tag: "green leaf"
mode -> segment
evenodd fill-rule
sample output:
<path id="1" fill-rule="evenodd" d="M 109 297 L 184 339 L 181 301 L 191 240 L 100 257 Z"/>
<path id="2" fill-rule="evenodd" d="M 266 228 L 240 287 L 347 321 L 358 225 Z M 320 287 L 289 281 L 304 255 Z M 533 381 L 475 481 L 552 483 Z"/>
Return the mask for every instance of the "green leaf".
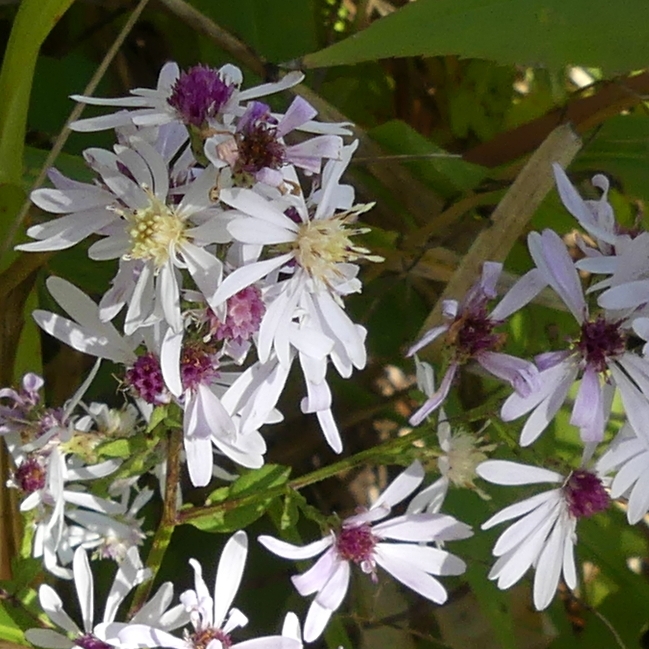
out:
<path id="1" fill-rule="evenodd" d="M 428 159 L 412 161 L 405 161 L 403 165 L 412 170 L 415 175 L 430 186 L 446 199 L 473 188 L 486 177 L 487 170 L 482 167 L 464 161 L 453 156 L 423 136 L 406 123 L 399 120 L 391 120 L 367 133 L 389 153 L 420 156 L 431 155 Z"/>
<path id="2" fill-rule="evenodd" d="M 160 405 L 155 407 L 153 411 L 148 425 L 146 431 L 148 433 L 152 432 L 157 426 L 167 418 L 169 409 L 166 405 Z"/>
<path id="3" fill-rule="evenodd" d="M 17 185 L 21 182 L 24 140 L 32 81 L 39 50 L 46 37 L 65 11 L 69 8 L 74 0 L 23 0 L 20 4 L 8 42 L 0 75 L 0 149 L 0 183 L 12 183 Z"/>
<path id="4" fill-rule="evenodd" d="M 0 605 L 0 639 L 20 644 L 25 644 L 25 641 L 23 632 L 18 625 L 9 614 L 6 609 L 7 604 L 3 602 Z"/>
<path id="5" fill-rule="evenodd" d="M 314 0 L 275 0 L 271 2 L 264 0 L 241 0 L 235 3 L 216 3 L 212 0 L 193 0 L 193 5 L 226 29 L 235 34 L 257 53 L 272 62 L 277 62 L 298 56 L 317 47 Z"/>
<path id="6" fill-rule="evenodd" d="M 256 470 L 251 471 L 243 475 L 234 482 L 230 489 L 230 495 L 233 497 L 239 497 L 256 492 L 260 493 L 264 490 L 286 483 L 291 471 L 289 467 L 278 465 L 268 464 Z"/>
<path id="7" fill-rule="evenodd" d="M 222 504 L 223 508 L 219 510 L 188 521 L 194 526 L 204 531 L 223 533 L 235 531 L 246 527 L 262 516 L 277 497 L 273 496 L 264 496 L 264 493 L 286 483 L 290 474 L 290 468 L 277 465 L 266 465 L 258 469 L 247 473 L 240 477 L 229 487 L 222 487 L 212 492 L 205 503 L 211 505 Z M 235 503 L 238 499 L 254 495 L 258 496 L 251 499 L 251 503 L 241 504 Z M 235 501 L 232 507 L 229 507 L 228 500 Z"/>
<path id="8" fill-rule="evenodd" d="M 649 165 L 649 149 L 647 145 L 649 138 L 649 122 L 645 114 L 637 115 L 620 115 L 606 121 L 570 167 L 568 172 L 585 171 L 590 177 L 596 173 L 603 173 L 616 179 L 624 190 L 635 198 L 649 200 L 649 186 L 647 182 L 647 169 Z M 601 191 L 593 189 L 591 198 L 599 198 Z"/>
<path id="9" fill-rule="evenodd" d="M 649 23 L 649 4 L 644 0 L 628 0 L 622 5 L 605 0 L 457 0 L 418 0 L 371 24 L 367 29 L 325 49 L 304 57 L 302 64 L 309 68 L 348 64 L 391 57 L 457 55 L 462 57 L 487 59 L 506 64 L 522 64 L 539 67 L 559 68 L 569 64 L 604 68 L 608 71 L 626 71 L 645 67 L 649 54 L 649 40 L 638 26 Z"/>
<path id="10" fill-rule="evenodd" d="M 0 242 L 5 241 L 12 233 L 12 227 L 19 212 L 27 196 L 22 187 L 16 184 L 10 183 L 2 184 L 0 181 Z M 6 270 L 15 260 L 20 254 L 9 248 L 0 259 L 0 271 Z"/>
<path id="11" fill-rule="evenodd" d="M 122 458 L 129 457 L 133 451 L 132 445 L 128 439 L 119 439 L 111 441 L 104 444 L 98 449 L 101 455 L 104 456 L 116 458 Z"/>

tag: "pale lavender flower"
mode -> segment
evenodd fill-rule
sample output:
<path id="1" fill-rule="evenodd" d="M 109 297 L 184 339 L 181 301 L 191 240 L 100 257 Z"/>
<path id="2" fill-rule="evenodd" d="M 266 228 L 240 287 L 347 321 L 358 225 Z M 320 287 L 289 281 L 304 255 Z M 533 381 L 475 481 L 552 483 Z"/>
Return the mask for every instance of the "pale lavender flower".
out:
<path id="1" fill-rule="evenodd" d="M 489 579 L 496 580 L 500 590 L 507 589 L 520 580 L 531 566 L 535 569 L 533 592 L 534 604 L 538 611 L 545 609 L 553 600 L 561 575 L 569 588 L 574 589 L 577 584 L 577 574 L 574 556 L 574 547 L 577 541 L 576 528 L 579 519 L 593 515 L 606 509 L 611 501 L 600 479 L 595 473 L 583 468 L 572 471 L 566 475 L 547 469 L 503 460 L 488 460 L 477 466 L 477 474 L 484 479 L 495 484 L 511 486 L 546 483 L 559 485 L 552 490 L 540 493 L 503 509 L 481 525 L 482 529 L 488 529 L 503 522 L 518 518 L 498 539 L 492 553 L 498 558 L 489 574 Z"/>
<path id="2" fill-rule="evenodd" d="M 344 310 L 343 296 L 361 290 L 356 260 L 381 261 L 367 250 L 353 244 L 351 237 L 367 230 L 351 226 L 368 206 L 353 206 L 353 189 L 338 182 L 358 143 L 344 147 L 341 161 L 330 161 L 325 165 L 321 188 L 308 199 L 301 194 L 269 198 L 247 189 L 222 190 L 221 200 L 235 209 L 225 213 L 233 218 L 227 227 L 236 241 L 256 253 L 253 258 L 227 275 L 210 304 L 217 314 L 221 304 L 245 288 L 265 279 L 262 289 L 266 310 L 261 322 L 256 343 L 260 361 L 265 364 L 274 354 L 287 371 L 298 354 L 307 385 L 307 397 L 302 403 L 302 411 L 316 413 L 328 442 L 337 453 L 342 450 L 340 436 L 331 413 L 331 394 L 325 378 L 329 359 L 340 375 L 347 378 L 355 368 L 361 369 L 366 365 L 365 329 L 351 320 Z M 262 246 L 266 246 L 272 256 L 257 262 Z"/>
<path id="3" fill-rule="evenodd" d="M 565 207 L 576 219 L 581 227 L 596 239 L 598 250 L 593 249 L 581 240 L 581 246 L 589 261 L 594 260 L 602 266 L 597 270 L 592 272 L 604 273 L 608 271 L 604 258 L 614 253 L 616 244 L 624 234 L 616 221 L 613 210 L 608 200 L 609 182 L 607 178 L 600 173 L 592 177 L 592 185 L 600 190 L 602 194 L 599 200 L 584 200 L 572 184 L 562 167 L 557 162 L 552 165 L 558 192 Z"/>
<path id="4" fill-rule="evenodd" d="M 239 588 L 247 556 L 248 546 L 246 533 L 241 530 L 232 536 L 225 545 L 218 564 L 213 597 L 210 593 L 203 578 L 200 564 L 192 558 L 190 563 L 194 571 L 194 589 L 185 591 L 180 598 L 190 619 L 193 629 L 184 631 L 183 638 L 178 638 L 165 630 L 148 624 L 132 623 L 126 625 L 118 632 L 118 638 L 122 646 L 144 648 L 162 647 L 172 649 L 217 649 L 300 649 L 302 643 L 292 635 L 268 636 L 235 643 L 230 635 L 238 628 L 244 627 L 249 620 L 238 608 L 231 608 L 233 600 Z"/>
<path id="5" fill-rule="evenodd" d="M 444 334 L 446 344 L 450 352 L 450 362 L 438 388 L 410 418 L 410 424 L 416 426 L 438 408 L 446 398 L 459 368 L 473 359 L 491 374 L 510 383 L 518 395 L 527 396 L 538 387 L 538 371 L 534 364 L 519 358 L 497 351 L 503 346 L 506 335 L 495 331 L 496 327 L 502 324 L 504 319 L 523 306 L 531 297 L 534 284 L 533 277 L 527 276 L 489 313 L 487 304 L 497 296 L 496 285 L 502 269 L 502 264 L 494 262 L 484 262 L 480 280 L 471 287 L 462 301 L 444 300 L 442 313 L 446 323 L 433 328 L 408 350 L 409 357 Z"/>
<path id="6" fill-rule="evenodd" d="M 610 495 L 612 499 L 626 498 L 628 502 L 626 512 L 629 523 L 634 525 L 644 518 L 649 511 L 649 443 L 644 435 L 637 435 L 631 423 L 627 422 L 597 463 L 597 471 L 603 475 L 615 472 L 610 489 Z"/>
<path id="7" fill-rule="evenodd" d="M 205 155 L 216 168 L 229 165 L 235 178 L 242 175 L 244 180 L 248 179 L 277 187 L 283 186 L 284 178 L 280 170 L 283 166 L 291 164 L 312 174 L 320 172 L 323 159 L 335 159 L 340 158 L 343 140 L 338 135 L 321 135 L 293 145 L 286 145 L 283 137 L 312 120 L 318 113 L 308 102 L 300 97 L 296 97 L 280 120 L 273 116 L 268 105 L 255 101 L 249 103 L 245 111 L 237 121 L 234 133 L 218 133 L 208 138 L 205 143 Z"/>
<path id="8" fill-rule="evenodd" d="M 575 262 L 576 268 L 592 273 L 610 276 L 590 286 L 589 292 L 607 289 L 600 297 L 599 304 L 605 309 L 625 309 L 638 307 L 649 301 L 649 270 L 644 260 L 649 252 L 649 234 L 638 228 L 626 228 L 617 223 L 612 207 L 608 201 L 609 181 L 605 176 L 598 174 L 593 177 L 592 184 L 603 192 L 599 200 L 586 200 L 582 199 L 560 166 L 554 162 L 553 167 L 558 191 L 564 205 L 580 224 L 595 240 L 597 248 L 593 248 L 579 236 L 576 242 L 586 257 Z"/>
<path id="9" fill-rule="evenodd" d="M 428 547 L 426 543 L 463 539 L 472 536 L 471 528 L 450 516 L 436 513 L 422 514 L 408 514 L 375 524 L 388 516 L 392 508 L 411 494 L 423 480 L 424 472 L 420 462 L 415 462 L 400 474 L 369 509 L 345 519 L 338 530 L 318 541 L 299 547 L 269 536 L 262 536 L 258 539 L 268 550 L 284 558 L 302 560 L 324 553 L 306 573 L 292 578 L 295 587 L 302 596 L 316 595 L 309 609 L 304 626 L 304 640 L 311 643 L 322 634 L 331 616 L 340 606 L 348 590 L 351 564 L 358 564 L 362 571 L 376 580 L 377 566 L 381 567 L 399 581 L 424 597 L 436 603 L 444 603 L 447 598 L 447 592 L 434 575 L 460 575 L 467 568 L 461 559 L 437 547 Z"/>
<path id="10" fill-rule="evenodd" d="M 581 374 L 581 382 L 571 415 L 571 423 L 580 429 L 581 439 L 586 443 L 602 441 L 616 386 L 628 412 L 632 403 L 636 403 L 627 374 L 635 381 L 649 383 L 645 375 L 649 376 L 649 364 L 626 349 L 628 321 L 618 313 L 606 311 L 591 317 L 583 292 L 577 271 L 561 238 L 552 230 L 545 230 L 542 234 L 532 233 L 527 237 L 530 253 L 537 267 L 531 272 L 537 275 L 539 289 L 545 285 L 550 285 L 562 299 L 579 324 L 581 331 L 566 350 L 545 353 L 536 358 L 539 369 L 540 388 L 526 395 L 512 394 L 504 403 L 500 414 L 503 420 L 510 421 L 532 411 L 521 432 L 520 443 L 524 446 L 531 444 L 546 428 L 564 402 L 573 383 Z M 649 410 L 649 401 L 643 408 L 644 413 Z"/>

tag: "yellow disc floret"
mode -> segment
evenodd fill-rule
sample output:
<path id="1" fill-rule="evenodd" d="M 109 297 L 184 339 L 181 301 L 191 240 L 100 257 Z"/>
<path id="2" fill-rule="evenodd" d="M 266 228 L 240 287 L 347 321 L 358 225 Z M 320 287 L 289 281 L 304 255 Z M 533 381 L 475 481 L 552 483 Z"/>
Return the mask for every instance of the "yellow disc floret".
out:
<path id="1" fill-rule="evenodd" d="M 127 231 L 131 241 L 131 249 L 125 258 L 132 259 L 152 260 L 157 268 L 165 264 L 177 245 L 186 240 L 185 234 L 186 226 L 185 221 L 176 214 L 174 210 L 147 191 L 149 195 L 149 205 L 124 215 L 128 222 Z"/>
<path id="2" fill-rule="evenodd" d="M 368 249 L 354 245 L 350 237 L 368 232 L 370 228 L 351 228 L 347 225 L 357 220 L 358 213 L 372 206 L 359 206 L 355 209 L 332 217 L 328 219 L 312 220 L 300 224 L 293 246 L 296 262 L 314 278 L 328 283 L 328 279 L 337 274 L 336 264 L 357 261 L 361 259 L 377 262 L 383 261 L 382 257 L 371 255 Z"/>

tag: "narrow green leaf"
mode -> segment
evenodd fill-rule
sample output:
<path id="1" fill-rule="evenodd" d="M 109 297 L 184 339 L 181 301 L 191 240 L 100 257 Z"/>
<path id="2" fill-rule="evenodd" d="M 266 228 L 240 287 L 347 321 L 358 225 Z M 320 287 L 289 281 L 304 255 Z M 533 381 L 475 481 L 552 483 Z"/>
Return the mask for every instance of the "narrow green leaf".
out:
<path id="1" fill-rule="evenodd" d="M 308 68 L 348 64 L 391 57 L 453 55 L 491 60 L 506 64 L 521 64 L 559 68 L 569 64 L 599 67 L 611 72 L 644 68 L 649 57 L 649 40 L 638 26 L 649 23 L 649 4 L 644 0 L 627 0 L 623 5 L 605 0 L 455 0 L 418 0 L 375 22 L 363 31 L 327 48 L 304 57 L 302 64 Z"/>
<path id="2" fill-rule="evenodd" d="M 230 494 L 232 497 L 244 495 L 255 492 L 261 493 L 265 490 L 286 483 L 290 474 L 291 468 L 278 465 L 269 464 L 243 475 L 234 482 L 230 490 Z"/>
<path id="3" fill-rule="evenodd" d="M 21 183 L 24 139 L 33 75 L 39 50 L 46 37 L 63 14 L 74 0 L 23 0 L 20 4 L 8 42 L 0 75 L 0 141 L 0 183 L 11 183 L 17 185 Z"/>

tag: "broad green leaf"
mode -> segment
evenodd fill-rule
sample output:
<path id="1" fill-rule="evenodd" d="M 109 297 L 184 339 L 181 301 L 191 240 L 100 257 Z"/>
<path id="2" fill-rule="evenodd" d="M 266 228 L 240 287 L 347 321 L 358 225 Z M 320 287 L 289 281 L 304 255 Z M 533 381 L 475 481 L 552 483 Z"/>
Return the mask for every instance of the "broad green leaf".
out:
<path id="1" fill-rule="evenodd" d="M 643 68 L 649 58 L 649 42 L 644 31 L 637 26 L 649 24 L 649 4 L 643 0 L 627 0 L 623 5 L 604 0 L 457 0 L 418 0 L 371 24 L 367 29 L 325 49 L 306 56 L 301 62 L 308 68 L 348 64 L 391 57 L 454 55 L 469 58 L 482 58 L 506 64 L 520 64 L 540 67 L 559 68 L 569 64 L 599 67 L 611 72 Z"/>
<path id="2" fill-rule="evenodd" d="M 312 0 L 275 0 L 271 2 L 264 0 L 241 0 L 235 3 L 216 3 L 211 0 L 195 0 L 191 3 L 217 23 L 235 34 L 257 53 L 269 61 L 275 63 L 301 55 L 317 47 L 316 33 L 315 8 L 316 2 Z"/>
<path id="3" fill-rule="evenodd" d="M 407 168 L 411 169 L 416 176 L 428 184 L 438 193 L 446 199 L 475 187 L 486 175 L 487 170 L 482 167 L 464 161 L 453 156 L 423 136 L 406 123 L 399 120 L 393 120 L 369 131 L 369 135 L 383 147 L 388 153 L 418 156 L 431 156 L 428 158 L 402 162 Z"/>

